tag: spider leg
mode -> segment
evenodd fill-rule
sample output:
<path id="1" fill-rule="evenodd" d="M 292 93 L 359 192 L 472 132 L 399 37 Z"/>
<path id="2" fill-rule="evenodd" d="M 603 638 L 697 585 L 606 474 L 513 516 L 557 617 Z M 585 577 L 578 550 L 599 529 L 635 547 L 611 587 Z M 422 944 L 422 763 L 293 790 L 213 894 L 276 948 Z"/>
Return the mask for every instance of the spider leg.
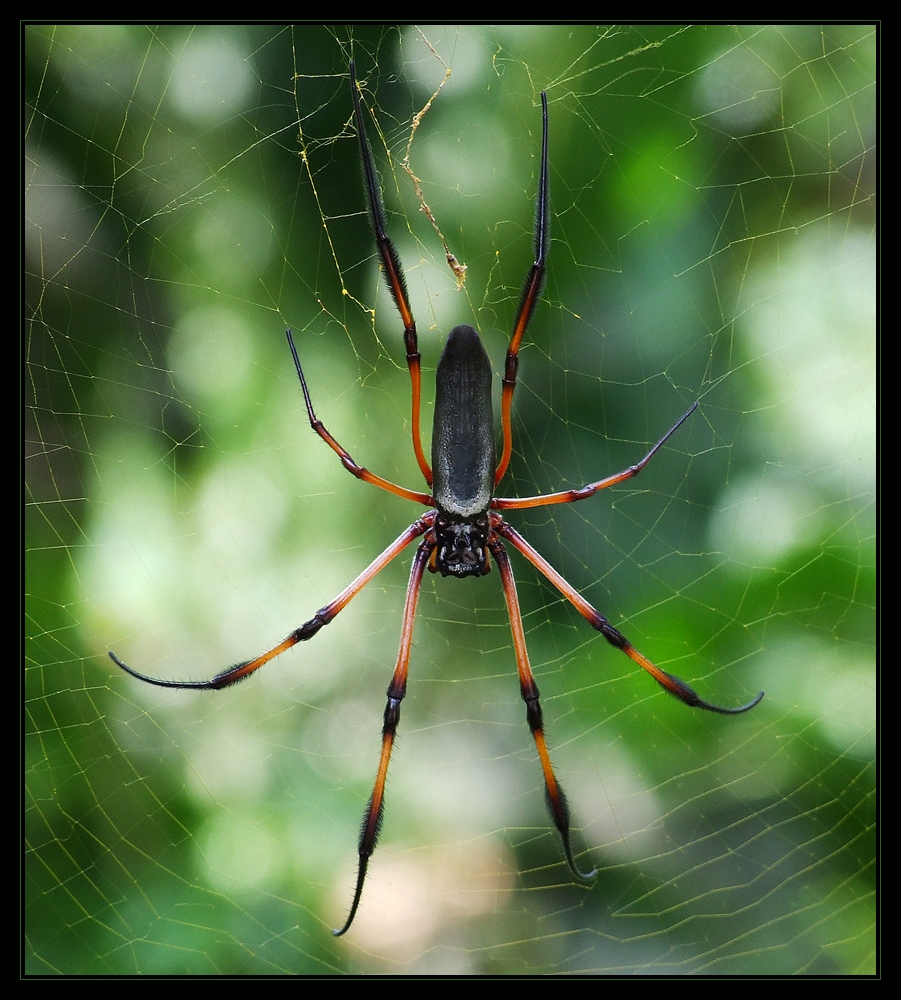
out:
<path id="1" fill-rule="evenodd" d="M 399 496 L 427 506 L 433 506 L 432 497 L 428 494 L 406 489 L 383 478 L 358 465 L 351 456 L 329 432 L 315 414 L 310 396 L 291 331 L 286 329 L 286 335 L 293 357 L 303 393 L 311 427 L 329 446 L 338 455 L 346 469 L 359 479 Z"/>
<path id="2" fill-rule="evenodd" d="M 398 655 L 394 673 L 388 688 L 382 735 L 382 747 L 374 788 L 363 818 L 359 844 L 359 866 L 353 899 L 347 919 L 341 928 L 333 930 L 334 936 L 341 936 L 349 929 L 355 917 L 360 902 L 369 860 L 375 848 L 383 817 L 385 782 L 400 715 L 401 703 L 405 695 L 412 640 L 413 623 L 423 574 L 435 545 L 434 539 L 428 538 L 419 545 L 412 567 L 406 597 Z"/>
<path id="3" fill-rule="evenodd" d="M 502 384 L 501 417 L 503 436 L 503 450 L 495 475 L 495 486 L 499 483 L 508 468 L 512 452 L 511 407 L 518 367 L 518 352 L 523 337 L 541 293 L 545 277 L 549 240 L 548 124 L 547 95 L 542 91 L 542 147 L 533 246 L 535 259 L 527 275 L 523 288 L 510 342 L 508 347 Z"/>
<path id="4" fill-rule="evenodd" d="M 547 804 L 553 820 L 560 834 L 567 863 L 576 879 L 585 883 L 591 883 L 597 874 L 597 868 L 585 874 L 577 866 L 573 856 L 569 833 L 570 823 L 568 805 L 563 791 L 556 778 L 550 760 L 544 733 L 542 712 L 539 699 L 539 691 L 530 666 L 518 596 L 510 563 L 505 549 L 499 540 L 489 544 L 500 573 L 511 627 L 522 698 L 526 705 L 528 723 L 537 748 L 544 776 Z"/>
<path id="5" fill-rule="evenodd" d="M 763 691 L 745 705 L 733 708 L 721 706 L 705 701 L 685 682 L 659 668 L 634 648 L 628 640 L 574 588 L 513 528 L 498 518 L 494 526 L 497 533 L 507 540 L 550 581 L 589 623 L 613 646 L 622 651 L 647 672 L 670 693 L 689 706 L 722 714 L 735 715 L 748 711 L 757 705 L 764 696 Z"/>
<path id="6" fill-rule="evenodd" d="M 491 507 L 498 510 L 521 509 L 579 501 L 594 496 L 597 492 L 637 476 L 665 443 L 695 411 L 699 405 L 697 400 L 639 462 L 618 473 L 577 489 L 527 498 L 496 498 L 492 500 Z"/>
<path id="7" fill-rule="evenodd" d="M 113 651 L 108 654 L 118 666 L 137 679 L 159 687 L 195 689 L 219 689 L 241 681 L 274 658 L 300 642 L 312 638 L 321 628 L 330 623 L 352 598 L 408 545 L 432 527 L 435 515 L 430 512 L 410 526 L 375 559 L 361 574 L 330 603 L 316 612 L 314 616 L 269 650 L 254 659 L 234 665 L 205 681 L 179 681 L 155 678 L 141 673 L 128 666 Z"/>
<path id="8" fill-rule="evenodd" d="M 412 416 L 411 420 L 413 448 L 420 468 L 428 484 L 432 485 L 432 472 L 422 447 L 420 426 L 421 362 L 416 327 L 409 301 L 404 274 L 396 248 L 387 234 L 387 226 L 383 200 L 366 131 L 359 95 L 354 61 L 349 66 L 355 118 L 360 149 L 365 188 L 372 226 L 388 287 L 404 325 L 404 340 L 412 390 Z"/>

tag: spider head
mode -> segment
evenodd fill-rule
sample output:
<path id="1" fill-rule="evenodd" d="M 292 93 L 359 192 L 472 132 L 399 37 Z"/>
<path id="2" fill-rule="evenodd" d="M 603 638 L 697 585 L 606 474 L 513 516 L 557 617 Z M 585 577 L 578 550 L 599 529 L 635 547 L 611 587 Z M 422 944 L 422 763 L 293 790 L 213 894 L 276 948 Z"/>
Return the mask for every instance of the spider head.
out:
<path id="1" fill-rule="evenodd" d="M 481 518 L 472 522 L 455 521 L 439 516 L 435 523 L 435 533 L 437 544 L 429 564 L 429 569 L 433 572 L 440 572 L 444 577 L 449 575 L 460 577 L 485 575 L 490 569 L 487 547 L 487 536 L 489 528 L 487 518 Z"/>

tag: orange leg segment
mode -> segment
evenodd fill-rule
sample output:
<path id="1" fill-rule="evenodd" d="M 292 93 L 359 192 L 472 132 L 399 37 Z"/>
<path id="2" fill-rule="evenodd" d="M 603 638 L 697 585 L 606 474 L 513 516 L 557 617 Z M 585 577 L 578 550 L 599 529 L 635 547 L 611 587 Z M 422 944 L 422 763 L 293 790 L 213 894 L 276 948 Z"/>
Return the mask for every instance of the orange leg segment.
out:
<path id="1" fill-rule="evenodd" d="M 108 654 L 118 666 L 136 678 L 159 687 L 198 689 L 219 689 L 241 681 L 274 658 L 300 642 L 310 639 L 323 627 L 331 622 L 337 615 L 364 586 L 413 541 L 431 528 L 435 517 L 434 512 L 430 512 L 410 526 L 389 546 L 347 587 L 330 603 L 318 611 L 312 618 L 296 629 L 277 645 L 254 659 L 234 665 L 205 681 L 181 681 L 161 679 L 142 674 L 128 666 L 112 652 Z"/>
<path id="2" fill-rule="evenodd" d="M 364 183 L 373 230 L 386 281 L 404 326 L 404 340 L 412 390 L 412 442 L 417 461 L 428 485 L 432 485 L 432 471 L 422 448 L 420 427 L 421 359 L 415 322 L 410 305 L 400 260 L 395 247 L 387 233 L 384 205 L 365 126 L 355 71 L 355 64 L 351 60 L 350 71 L 354 111 L 363 169 Z"/>
<path id="3" fill-rule="evenodd" d="M 509 465 L 512 452 L 511 408 L 518 367 L 518 353 L 521 342 L 540 296 L 545 277 L 549 240 L 548 126 L 547 95 L 542 91 L 543 132 L 538 196 L 536 203 L 536 216 L 534 238 L 534 262 L 526 278 L 505 362 L 504 374 L 502 382 L 501 417 L 503 440 L 502 454 L 495 473 L 495 486 L 501 481 Z"/>
<path id="4" fill-rule="evenodd" d="M 594 496 L 597 492 L 637 476 L 665 443 L 694 412 L 699 405 L 696 401 L 639 462 L 618 473 L 577 489 L 527 498 L 494 498 L 491 503 L 491 507 L 498 510 L 521 509 L 580 501 Z"/>
<path id="5" fill-rule="evenodd" d="M 721 714 L 735 715 L 745 712 L 756 706 L 763 697 L 764 692 L 760 692 L 753 700 L 742 706 L 731 708 L 717 705 L 704 700 L 685 682 L 659 668 L 634 648 L 628 640 L 551 566 L 517 531 L 497 517 L 494 527 L 498 534 L 509 541 L 524 557 L 544 575 L 592 626 L 613 646 L 626 654 L 670 693 L 689 706 Z"/>
<path id="6" fill-rule="evenodd" d="M 400 717 L 401 703 L 405 695 L 412 641 L 413 623 L 423 574 L 435 545 L 435 541 L 428 537 L 419 546 L 414 560 L 408 585 L 402 625 L 401 637 L 395 671 L 388 689 L 383 728 L 381 753 L 373 791 L 364 815 L 359 844 L 359 865 L 354 895 L 348 916 L 342 928 L 333 930 L 334 936 L 342 936 L 350 927 L 358 909 L 369 861 L 375 848 L 383 817 L 385 784 L 392 750 Z"/>
<path id="7" fill-rule="evenodd" d="M 407 489 L 391 482 L 358 465 L 351 456 L 329 432 L 315 414 L 310 396 L 291 331 L 287 329 L 286 334 L 302 389 L 311 427 L 329 446 L 339 457 L 345 468 L 357 478 L 403 498 L 428 506 L 433 506 L 432 497 L 428 494 Z"/>
<path id="8" fill-rule="evenodd" d="M 576 865 L 571 848 L 569 810 L 565 796 L 553 770 L 546 744 L 538 688 L 530 666 L 518 596 L 509 559 L 502 544 L 496 541 L 489 543 L 500 573 L 511 627 L 522 698 L 526 705 L 527 720 L 537 748 L 544 776 L 547 804 L 553 820 L 560 834 L 567 863 L 573 874 L 580 882 L 591 883 L 597 875 L 596 869 L 584 874 Z"/>

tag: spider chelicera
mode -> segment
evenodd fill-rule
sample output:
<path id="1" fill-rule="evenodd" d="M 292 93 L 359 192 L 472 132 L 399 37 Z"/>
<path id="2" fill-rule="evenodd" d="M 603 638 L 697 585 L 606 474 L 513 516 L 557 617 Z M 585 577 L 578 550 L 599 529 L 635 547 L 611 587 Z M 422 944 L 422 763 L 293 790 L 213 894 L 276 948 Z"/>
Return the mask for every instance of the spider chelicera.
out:
<path id="1" fill-rule="evenodd" d="M 359 866 L 352 903 L 344 925 L 332 933 L 341 936 L 350 928 L 358 909 L 369 861 L 375 847 L 383 815 L 386 778 L 406 687 L 415 612 L 424 570 L 461 578 L 489 573 L 491 556 L 497 564 L 509 616 L 522 698 L 543 771 L 547 802 L 573 876 L 582 883 L 592 882 L 598 871 L 582 872 L 576 865 L 570 841 L 568 806 L 549 759 L 537 686 L 530 665 L 517 592 L 504 540 L 538 569 L 606 640 L 633 660 L 670 693 L 690 706 L 728 715 L 744 713 L 760 703 L 763 692 L 743 706 L 727 709 L 704 700 L 684 682 L 654 665 L 570 585 L 502 516 L 499 512 L 580 501 L 637 475 L 698 406 L 696 401 L 639 462 L 615 474 L 576 489 L 527 498 L 502 498 L 494 495 L 511 459 L 511 404 L 516 382 L 519 348 L 543 286 L 548 250 L 549 197 L 547 97 L 541 93 L 543 131 L 534 238 L 534 260 L 524 285 L 505 361 L 501 401 L 502 454 L 496 465 L 491 394 L 491 366 L 477 332 L 468 325 L 457 326 L 450 332 L 437 368 L 431 465 L 423 452 L 420 433 L 420 358 L 416 330 L 399 257 L 387 232 L 383 201 L 366 132 L 354 68 L 350 63 L 350 82 L 369 212 L 387 284 L 404 325 L 404 340 L 412 387 L 412 441 L 415 457 L 432 493 L 409 490 L 386 480 L 359 465 L 317 419 L 290 329 L 287 336 L 311 426 L 356 478 L 430 508 L 381 553 L 343 592 L 275 646 L 254 659 L 234 665 L 206 681 L 175 681 L 155 678 L 133 670 L 110 651 L 114 663 L 133 676 L 155 686 L 185 689 L 218 689 L 236 683 L 331 622 L 355 595 L 414 540 L 419 539 L 407 589 L 396 667 L 387 692 L 380 759 L 372 795 L 365 810 L 359 844 Z"/>

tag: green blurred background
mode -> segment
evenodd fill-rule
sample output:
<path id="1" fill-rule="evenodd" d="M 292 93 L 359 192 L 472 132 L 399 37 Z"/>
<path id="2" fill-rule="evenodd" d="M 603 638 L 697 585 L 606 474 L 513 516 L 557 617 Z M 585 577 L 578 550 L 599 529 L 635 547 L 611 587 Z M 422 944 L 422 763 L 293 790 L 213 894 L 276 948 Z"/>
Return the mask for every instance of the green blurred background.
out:
<path id="1" fill-rule="evenodd" d="M 864 26 L 81 26 L 25 28 L 27 390 L 26 971 L 53 974 L 381 973 L 866 974 L 875 971 L 875 28 Z M 375 775 L 384 693 L 396 654 L 409 556 L 387 569 L 324 631 L 234 690 L 201 693 L 151 689 L 117 671 L 106 651 L 157 677 L 205 678 L 270 646 L 334 596 L 417 515 L 415 506 L 353 480 L 309 427 L 283 331 L 293 327 L 319 417 L 361 464 L 414 489 L 424 488 L 409 443 L 409 386 L 396 311 L 380 281 L 361 190 L 346 69 L 355 57 L 394 239 L 404 262 L 423 349 L 426 441 L 441 337 L 457 322 L 477 325 L 498 373 L 530 256 L 542 90 L 549 94 L 552 219 L 550 277 L 521 354 L 513 462 L 500 494 L 527 495 L 581 485 L 632 464 L 696 398 L 701 408 L 638 479 L 572 507 L 512 513 L 509 519 L 649 657 L 717 703 L 738 704 L 765 689 L 762 705 L 738 719 L 695 713 L 669 698 L 598 637 L 517 555 L 513 557 L 553 760 L 570 800 L 581 862 L 602 872 L 590 892 L 571 883 L 549 818 L 518 687 L 499 580 L 425 580 L 382 837 L 352 932 L 335 941 L 353 890 L 358 823 Z M 412 138 L 410 166 L 453 254 L 469 268 L 459 291 L 402 163 L 415 119 L 446 75 L 451 72 Z"/>

